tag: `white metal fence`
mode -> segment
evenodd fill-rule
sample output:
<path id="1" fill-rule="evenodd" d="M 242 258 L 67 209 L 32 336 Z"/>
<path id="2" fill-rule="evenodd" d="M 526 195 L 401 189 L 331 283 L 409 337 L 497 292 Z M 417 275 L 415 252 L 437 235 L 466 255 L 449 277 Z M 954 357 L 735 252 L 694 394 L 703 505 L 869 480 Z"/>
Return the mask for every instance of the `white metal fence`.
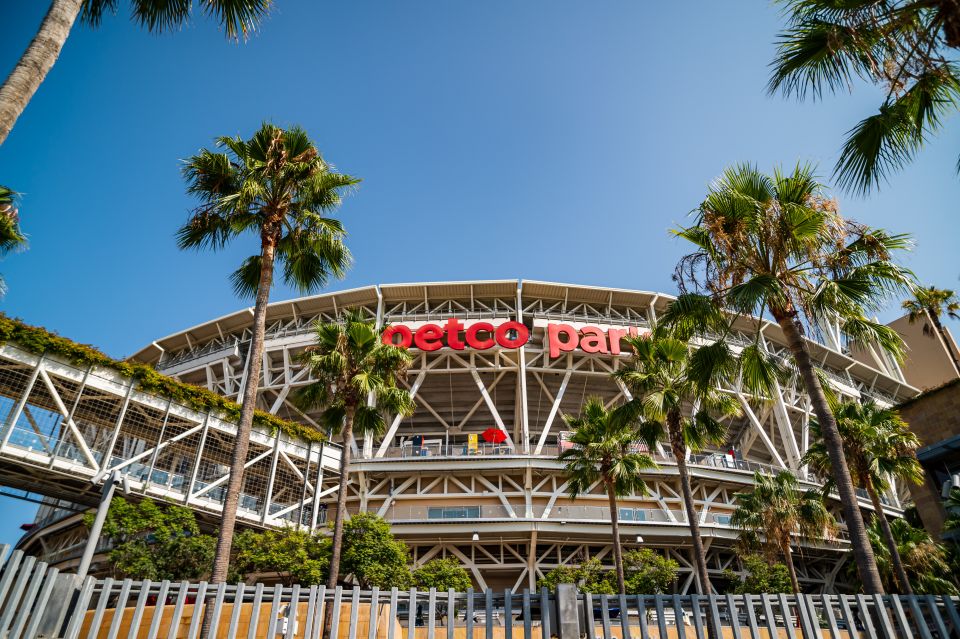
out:
<path id="1" fill-rule="evenodd" d="M 557 593 L 496 591 L 481 592 L 372 590 L 299 586 L 159 582 L 86 578 L 82 582 L 4 545 L 0 550 L 0 637 L 13 639 L 47 637 L 70 639 L 199 639 L 205 606 L 211 606 L 210 638 L 358 639 L 628 639 L 707 638 L 711 623 L 721 637 L 768 639 L 776 637 L 848 639 L 943 639 L 960 636 L 960 598 L 944 596 L 786 595 L 594 595 L 577 592 L 573 586 L 561 586 Z M 331 607 L 329 634 L 324 632 L 327 607 Z"/>

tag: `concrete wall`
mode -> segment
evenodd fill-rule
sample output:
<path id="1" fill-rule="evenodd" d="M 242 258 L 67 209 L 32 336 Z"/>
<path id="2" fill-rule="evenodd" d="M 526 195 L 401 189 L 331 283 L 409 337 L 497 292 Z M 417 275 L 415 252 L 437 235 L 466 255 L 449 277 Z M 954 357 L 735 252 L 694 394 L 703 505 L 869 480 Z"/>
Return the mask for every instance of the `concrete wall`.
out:
<path id="1" fill-rule="evenodd" d="M 908 350 L 902 367 L 906 381 L 911 385 L 922 390 L 926 390 L 938 387 L 958 376 L 948 349 L 952 349 L 957 354 L 957 346 L 948 328 L 946 342 L 929 319 L 910 323 L 907 316 L 904 316 L 888 325 L 899 333 L 906 343 Z"/>

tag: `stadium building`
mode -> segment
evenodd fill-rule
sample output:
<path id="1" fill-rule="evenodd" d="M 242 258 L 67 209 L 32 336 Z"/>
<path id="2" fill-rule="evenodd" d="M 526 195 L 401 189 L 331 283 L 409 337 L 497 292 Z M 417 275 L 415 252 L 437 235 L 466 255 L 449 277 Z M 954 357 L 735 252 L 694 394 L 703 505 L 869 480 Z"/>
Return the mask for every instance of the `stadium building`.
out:
<path id="1" fill-rule="evenodd" d="M 269 308 L 259 407 L 286 419 L 315 426 L 317 415 L 299 410 L 290 402 L 291 392 L 312 380 L 296 356 L 312 342 L 312 324 L 335 319 L 346 309 L 360 309 L 387 331 L 393 343 L 408 345 L 414 358 L 406 383 L 418 406 L 413 417 L 390 416 L 382 437 L 357 432 L 354 451 L 348 506 L 351 512 L 368 511 L 382 515 L 409 546 L 416 565 L 436 557 L 455 556 L 470 570 L 477 587 L 534 588 L 537 579 L 553 568 L 597 557 L 608 566 L 612 560 L 608 500 L 599 486 L 571 502 L 558 452 L 565 446 L 564 414 L 577 414 L 586 397 L 599 396 L 611 406 L 629 395 L 610 375 L 630 357 L 623 336 L 643 333 L 672 299 L 659 293 L 512 280 L 381 285 L 274 303 Z M 730 420 L 726 444 L 689 460 L 695 498 L 712 576 L 721 581 L 724 569 L 740 570 L 731 520 L 736 493 L 750 489 L 754 471 L 791 470 L 810 488 L 818 483 L 799 462 L 810 440 L 811 404 L 795 380 L 781 386 L 774 398 L 754 399 L 735 387 L 726 389 L 741 402 L 743 416 Z M 132 357 L 166 374 L 237 400 L 245 384 L 246 356 L 251 337 L 252 309 L 245 309 L 152 342 Z M 649 451 L 660 466 L 646 477 L 650 493 L 622 498 L 618 504 L 624 545 L 657 548 L 681 565 L 679 592 L 694 591 L 694 573 L 676 466 L 668 449 Z M 891 405 L 916 395 L 895 362 L 872 349 L 850 351 L 837 327 L 821 327 L 823 342 L 810 341 L 812 356 L 838 393 Z M 241 525 L 284 525 L 297 511 L 304 524 L 322 526 L 335 510 L 334 490 L 316 490 L 318 509 L 297 510 L 276 504 L 279 494 L 306 494 L 309 469 L 277 475 L 288 465 L 280 454 L 255 445 L 250 454 L 250 468 L 272 468 L 269 472 L 248 472 L 241 501 Z M 831 592 L 847 588 L 849 544 L 841 537 L 802 545 L 798 554 L 799 579 L 805 590 Z M 65 547 L 56 537 L 78 536 L 76 516 L 51 524 L 56 507 L 42 507 L 38 523 L 20 545 L 42 556 L 45 548 Z M 760 321 L 761 340 L 770 351 L 787 357 L 786 343 L 777 325 Z M 886 514 L 900 517 L 906 488 L 897 485 L 884 499 Z M 737 338 L 743 346 L 754 340 L 759 322 L 744 318 Z M 189 446 L 169 457 L 169 473 L 191 465 Z M 209 489 L 203 497 L 216 500 L 219 492 Z M 862 509 L 873 509 L 864 494 Z"/>

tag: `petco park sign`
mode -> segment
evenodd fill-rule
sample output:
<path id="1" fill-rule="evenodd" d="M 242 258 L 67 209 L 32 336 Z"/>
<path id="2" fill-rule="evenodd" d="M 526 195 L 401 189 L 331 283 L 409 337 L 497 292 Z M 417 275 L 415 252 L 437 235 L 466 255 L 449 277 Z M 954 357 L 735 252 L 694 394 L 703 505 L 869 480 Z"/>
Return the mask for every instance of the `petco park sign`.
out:
<path id="1" fill-rule="evenodd" d="M 445 346 L 455 350 L 475 349 L 486 350 L 498 346 L 508 349 L 517 349 L 527 344 L 530 338 L 530 331 L 525 324 L 514 321 L 463 321 L 451 317 L 442 323 L 397 324 L 388 326 L 383 332 L 383 342 L 404 348 L 414 347 L 423 351 L 436 351 Z M 587 353 L 620 354 L 622 350 L 621 340 L 628 336 L 636 336 L 640 334 L 636 327 L 605 326 L 546 322 L 537 319 L 534 323 L 534 330 L 543 328 L 545 345 L 548 349 L 550 358 L 557 358 L 563 353 L 579 349 Z"/>

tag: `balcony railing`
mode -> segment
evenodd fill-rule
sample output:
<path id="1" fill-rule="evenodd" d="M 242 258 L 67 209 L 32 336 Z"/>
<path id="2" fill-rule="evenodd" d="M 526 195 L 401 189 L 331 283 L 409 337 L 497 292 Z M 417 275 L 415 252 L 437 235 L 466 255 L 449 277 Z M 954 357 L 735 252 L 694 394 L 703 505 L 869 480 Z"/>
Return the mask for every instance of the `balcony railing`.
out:
<path id="1" fill-rule="evenodd" d="M 534 505 L 530 517 L 526 516 L 525 504 L 510 504 L 509 508 L 502 504 L 487 504 L 456 506 L 438 506 L 393 504 L 383 516 L 392 523 L 478 521 L 493 520 L 567 522 L 596 522 L 607 523 L 611 521 L 609 506 L 555 505 L 544 518 L 545 505 Z M 687 519 L 684 511 L 625 506 L 618 506 L 619 521 L 624 524 L 667 523 L 686 524 Z M 704 524 L 711 525 L 730 526 L 730 513 L 707 513 Z"/>

